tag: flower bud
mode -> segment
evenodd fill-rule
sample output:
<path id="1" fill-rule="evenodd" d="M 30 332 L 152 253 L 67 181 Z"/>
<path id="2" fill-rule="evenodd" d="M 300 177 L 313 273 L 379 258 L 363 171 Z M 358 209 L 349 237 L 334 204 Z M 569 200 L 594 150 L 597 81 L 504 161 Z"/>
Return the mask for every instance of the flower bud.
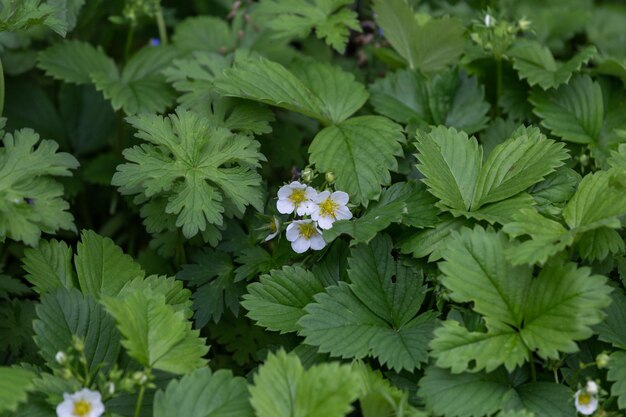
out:
<path id="1" fill-rule="evenodd" d="M 63 365 L 67 360 L 67 355 L 62 351 L 58 351 L 55 356 L 55 360 L 58 364 Z"/>
<path id="2" fill-rule="evenodd" d="M 588 380 L 585 388 L 587 392 L 593 395 L 597 395 L 599 391 L 599 389 L 598 385 L 595 381 L 591 380 Z"/>
<path id="3" fill-rule="evenodd" d="M 330 184 L 334 183 L 335 179 L 335 175 L 334 172 L 330 171 L 329 171 L 325 173 L 325 178 L 326 182 Z"/>
<path id="4" fill-rule="evenodd" d="M 106 385 L 106 389 L 109 395 L 113 395 L 115 392 L 115 388 L 116 388 L 114 383 L 112 382 L 108 382 Z"/>
<path id="5" fill-rule="evenodd" d="M 311 168 L 307 168 L 303 170 L 301 174 L 301 177 L 304 182 L 310 182 L 313 178 L 313 171 Z"/>
<path id="6" fill-rule="evenodd" d="M 518 26 L 521 31 L 525 31 L 529 29 L 531 25 L 532 22 L 524 17 L 518 21 Z"/>
<path id="7" fill-rule="evenodd" d="M 600 369 L 606 368 L 610 360 L 610 358 L 608 354 L 604 352 L 602 352 L 596 356 L 596 366 Z"/>

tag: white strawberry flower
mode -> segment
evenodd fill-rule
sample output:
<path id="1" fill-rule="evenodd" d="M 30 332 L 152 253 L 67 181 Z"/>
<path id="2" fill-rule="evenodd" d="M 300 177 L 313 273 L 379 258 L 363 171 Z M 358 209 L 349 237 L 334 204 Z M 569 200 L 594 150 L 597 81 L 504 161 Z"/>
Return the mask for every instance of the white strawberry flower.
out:
<path id="1" fill-rule="evenodd" d="M 309 219 L 304 220 L 298 220 L 294 221 L 287 227 L 286 232 L 287 240 L 291 242 L 292 249 L 297 253 L 303 253 L 309 249 L 318 250 L 322 249 L 325 245 L 325 242 L 317 225 L 317 223 Z"/>
<path id="2" fill-rule="evenodd" d="M 309 214 L 309 206 L 317 194 L 317 192 L 311 187 L 296 181 L 295 181 L 283 186 L 278 191 L 277 196 L 278 194 L 277 208 L 280 213 L 285 214 L 290 214 L 296 211 L 297 215 L 302 216 Z"/>
<path id="3" fill-rule="evenodd" d="M 599 389 L 598 385 L 595 381 L 591 380 L 588 380 L 586 384 L 585 389 L 589 394 L 593 395 L 597 395 L 599 391 Z"/>
<path id="4" fill-rule="evenodd" d="M 56 409 L 57 417 L 99 417 L 104 413 L 105 408 L 102 402 L 101 395 L 98 391 L 92 391 L 86 388 L 72 394 L 64 393 L 64 401 L 59 404 Z"/>
<path id="5" fill-rule="evenodd" d="M 336 220 L 348 220 L 352 218 L 352 214 L 346 205 L 347 205 L 349 198 L 348 194 L 342 191 L 336 191 L 331 194 L 329 191 L 323 191 L 316 196 L 311 207 L 311 218 L 316 221 L 321 229 L 330 229 Z"/>
<path id="6" fill-rule="evenodd" d="M 598 407 L 599 404 L 597 396 L 593 395 L 585 389 L 579 389 L 575 394 L 575 406 L 577 410 L 580 414 L 586 415 L 590 415 L 594 413 Z"/>

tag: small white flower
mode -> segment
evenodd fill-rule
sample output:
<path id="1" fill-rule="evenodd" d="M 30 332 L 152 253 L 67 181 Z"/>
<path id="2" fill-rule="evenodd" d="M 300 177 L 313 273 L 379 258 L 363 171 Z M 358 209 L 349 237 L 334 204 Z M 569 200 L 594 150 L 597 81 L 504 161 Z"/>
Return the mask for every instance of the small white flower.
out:
<path id="1" fill-rule="evenodd" d="M 55 360 L 58 364 L 62 364 L 61 365 L 65 363 L 67 359 L 67 357 L 65 353 L 61 351 L 58 351 L 55 356 Z"/>
<path id="2" fill-rule="evenodd" d="M 486 14 L 484 20 L 484 21 L 486 27 L 490 27 L 492 23 L 495 23 L 495 19 L 493 19 L 493 18 L 490 14 Z"/>
<path id="3" fill-rule="evenodd" d="M 294 221 L 287 227 L 286 232 L 287 240 L 291 242 L 292 249 L 297 253 L 302 253 L 306 251 L 310 248 L 314 250 L 320 250 L 325 246 L 325 242 L 321 234 L 321 232 L 317 227 L 317 223 L 309 219 Z"/>
<path id="4" fill-rule="evenodd" d="M 347 193 L 340 191 L 336 191 L 331 194 L 329 191 L 325 191 L 318 194 L 314 200 L 314 204 L 311 205 L 311 218 L 316 221 L 321 229 L 330 229 L 334 221 L 343 219 L 348 220 L 352 218 L 352 214 L 346 205 L 348 203 L 349 197 Z"/>
<path id="5" fill-rule="evenodd" d="M 269 230 L 273 232 L 267 236 L 264 240 L 266 242 L 273 239 L 273 238 L 277 236 L 280 231 L 280 224 L 278 219 L 274 216 L 272 221 L 268 226 Z"/>
<path id="6" fill-rule="evenodd" d="M 105 409 L 101 399 L 101 394 L 97 391 L 92 391 L 86 388 L 72 394 L 64 393 L 64 401 L 57 406 L 56 411 L 58 417 L 99 417 L 104 413 Z"/>
<path id="7" fill-rule="evenodd" d="M 598 407 L 598 398 L 594 395 L 591 394 L 584 389 L 579 389 L 575 394 L 575 405 L 578 412 L 584 415 L 590 415 L 594 413 Z"/>
<path id="8" fill-rule="evenodd" d="M 595 381 L 591 380 L 589 380 L 586 385 L 585 389 L 589 394 L 593 395 L 597 395 L 599 391 L 599 389 L 598 385 Z"/>
<path id="9" fill-rule="evenodd" d="M 278 197 L 277 208 L 280 213 L 285 214 L 289 214 L 296 211 L 297 215 L 301 216 L 309 214 L 309 205 L 315 197 L 317 193 L 313 188 L 297 181 L 296 181 L 281 187 L 278 191 Z"/>

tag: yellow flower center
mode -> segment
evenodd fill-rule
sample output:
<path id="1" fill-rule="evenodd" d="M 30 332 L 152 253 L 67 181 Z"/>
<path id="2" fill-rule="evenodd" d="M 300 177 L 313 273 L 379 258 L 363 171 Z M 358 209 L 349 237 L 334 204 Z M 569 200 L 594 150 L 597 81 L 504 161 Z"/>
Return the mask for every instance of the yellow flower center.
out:
<path id="1" fill-rule="evenodd" d="M 578 401 L 580 405 L 587 405 L 591 403 L 592 397 L 586 392 L 581 392 L 578 397 Z"/>
<path id="2" fill-rule="evenodd" d="M 297 225 L 299 229 L 299 234 L 307 240 L 308 240 L 317 233 L 313 223 L 301 223 Z"/>
<path id="3" fill-rule="evenodd" d="M 319 203 L 320 212 L 320 216 L 327 217 L 335 217 L 336 215 L 336 211 L 339 206 L 339 204 L 338 204 L 329 197 L 320 204 Z"/>
<path id="4" fill-rule="evenodd" d="M 289 197 L 289 200 L 295 204 L 299 204 L 305 201 L 306 200 L 305 191 L 304 189 L 294 189 Z"/>
<path id="5" fill-rule="evenodd" d="M 77 417 L 84 417 L 88 415 L 92 408 L 90 403 L 84 400 L 79 400 L 75 402 L 74 401 L 74 406 L 73 415 Z"/>

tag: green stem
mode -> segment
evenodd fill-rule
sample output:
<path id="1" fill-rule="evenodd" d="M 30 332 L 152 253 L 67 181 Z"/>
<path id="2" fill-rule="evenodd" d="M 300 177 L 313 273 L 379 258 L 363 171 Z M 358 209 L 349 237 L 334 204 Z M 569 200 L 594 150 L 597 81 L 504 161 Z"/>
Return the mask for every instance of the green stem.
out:
<path id="1" fill-rule="evenodd" d="M 168 37 L 165 23 L 162 11 L 162 9 L 159 4 L 156 11 L 156 20 L 158 28 L 160 41 L 165 46 L 168 42 Z"/>
<path id="2" fill-rule="evenodd" d="M 4 79 L 3 68 L 1 60 L 0 61 L 0 117 L 2 116 L 4 104 L 5 89 L 4 84 Z"/>
<path id="3" fill-rule="evenodd" d="M 495 102 L 496 106 L 495 110 L 496 116 L 500 116 L 500 99 L 502 92 L 502 83 L 503 85 L 502 76 L 502 59 L 497 57 L 496 62 L 496 77 L 497 75 L 496 83 L 497 81 L 496 88 L 496 100 Z"/>
<path id="4" fill-rule="evenodd" d="M 124 51 L 124 61 L 127 62 L 129 58 L 135 29 L 135 24 L 131 23 L 130 27 L 127 34 Z"/>
<path id="5" fill-rule="evenodd" d="M 139 417 L 143 400 L 143 398 L 145 390 L 145 385 L 141 385 L 138 396 L 134 414 L 134 417 Z"/>
<path id="6" fill-rule="evenodd" d="M 533 382 L 537 382 L 537 376 L 536 369 L 533 357 L 532 352 L 530 352 L 529 357 L 530 366 L 531 370 L 531 377 Z"/>

